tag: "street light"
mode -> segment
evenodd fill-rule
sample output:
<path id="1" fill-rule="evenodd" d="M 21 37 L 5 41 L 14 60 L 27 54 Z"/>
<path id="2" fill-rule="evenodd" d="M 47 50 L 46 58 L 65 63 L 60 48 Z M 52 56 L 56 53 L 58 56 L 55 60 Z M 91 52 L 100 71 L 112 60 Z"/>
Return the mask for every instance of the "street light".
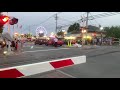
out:
<path id="1" fill-rule="evenodd" d="M 103 41 L 103 36 L 102 31 L 101 33 L 101 45 Z M 100 27 L 100 29 L 101 31 L 105 28 L 102 27 Z"/>
<path id="2" fill-rule="evenodd" d="M 87 33 L 87 30 L 83 28 L 81 28 L 82 40 L 82 48 L 84 44 L 83 43 L 84 32 L 85 33 Z"/>
<path id="3" fill-rule="evenodd" d="M 82 32 L 82 33 L 86 33 L 87 31 L 83 29 Z"/>
<path id="4" fill-rule="evenodd" d="M 100 30 L 103 30 L 103 27 L 100 27 Z"/>

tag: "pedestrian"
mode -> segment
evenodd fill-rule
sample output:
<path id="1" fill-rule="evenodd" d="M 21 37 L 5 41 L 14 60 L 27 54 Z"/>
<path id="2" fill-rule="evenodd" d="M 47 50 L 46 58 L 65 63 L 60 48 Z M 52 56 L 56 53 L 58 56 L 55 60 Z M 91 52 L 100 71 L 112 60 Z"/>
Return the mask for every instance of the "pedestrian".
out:
<path id="1" fill-rule="evenodd" d="M 54 40 L 54 46 L 57 47 L 58 41 L 57 37 L 55 37 Z"/>
<path id="2" fill-rule="evenodd" d="M 102 40 L 103 39 L 99 38 L 99 45 L 102 45 Z"/>
<path id="3" fill-rule="evenodd" d="M 112 45 L 112 38 L 109 38 L 109 45 Z"/>
<path id="4" fill-rule="evenodd" d="M 12 51 L 11 50 L 11 42 L 12 41 L 8 40 L 8 52 Z"/>
<path id="5" fill-rule="evenodd" d="M 8 50 L 8 40 L 6 40 L 6 46 Z"/>
<path id="6" fill-rule="evenodd" d="M 94 38 L 94 45 L 97 45 L 97 38 Z"/>
<path id="7" fill-rule="evenodd" d="M 11 44 L 12 51 L 16 50 L 15 49 L 15 41 L 12 41 Z"/>
<path id="8" fill-rule="evenodd" d="M 18 48 L 18 41 L 16 41 L 15 44 L 15 50 L 19 49 Z"/>

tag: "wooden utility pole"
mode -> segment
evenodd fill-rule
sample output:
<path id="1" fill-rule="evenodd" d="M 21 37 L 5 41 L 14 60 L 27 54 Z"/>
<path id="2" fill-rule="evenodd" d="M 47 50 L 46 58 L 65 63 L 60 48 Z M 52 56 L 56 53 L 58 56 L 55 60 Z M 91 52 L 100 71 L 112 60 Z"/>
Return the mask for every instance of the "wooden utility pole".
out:
<path id="1" fill-rule="evenodd" d="M 57 33 L 57 22 L 58 18 L 57 13 L 55 17 L 56 23 L 56 35 Z"/>
<path id="2" fill-rule="evenodd" d="M 88 34 L 88 20 L 89 12 L 87 12 L 86 23 L 86 43 L 88 44 L 87 38 Z"/>
<path id="3" fill-rule="evenodd" d="M 10 28 L 9 19 L 7 25 L 8 23 L 8 32 L 10 35 Z M 8 17 L 8 13 L 7 11 L 7 15 Z"/>

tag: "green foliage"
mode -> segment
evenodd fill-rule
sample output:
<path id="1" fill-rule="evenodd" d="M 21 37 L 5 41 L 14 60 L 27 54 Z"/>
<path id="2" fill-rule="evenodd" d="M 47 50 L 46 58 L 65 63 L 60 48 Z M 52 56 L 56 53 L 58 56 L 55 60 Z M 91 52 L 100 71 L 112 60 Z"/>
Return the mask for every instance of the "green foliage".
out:
<path id="1" fill-rule="evenodd" d="M 72 34 L 76 33 L 80 33 L 80 24 L 79 23 L 75 23 L 69 27 L 67 31 L 68 33 L 72 33 Z M 98 31 L 99 29 L 100 28 L 95 26 L 89 25 L 88 26 L 88 30 L 91 31 Z"/>
<path id="2" fill-rule="evenodd" d="M 64 32 L 61 31 L 56 34 L 59 36 L 64 36 Z"/>
<path id="3" fill-rule="evenodd" d="M 111 27 L 106 27 L 105 26 L 104 31 L 106 31 L 106 37 L 111 37 L 120 38 L 120 26 L 113 26 Z"/>
<path id="4" fill-rule="evenodd" d="M 71 24 L 67 31 L 69 33 L 76 33 L 80 31 L 80 24 L 78 23 L 74 23 L 72 26 Z"/>

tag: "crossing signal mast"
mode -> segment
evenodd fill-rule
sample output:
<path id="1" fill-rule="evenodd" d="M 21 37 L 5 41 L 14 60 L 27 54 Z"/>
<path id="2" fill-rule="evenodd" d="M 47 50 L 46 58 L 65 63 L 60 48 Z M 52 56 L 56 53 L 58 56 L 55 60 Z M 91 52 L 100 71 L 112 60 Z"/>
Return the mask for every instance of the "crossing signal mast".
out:
<path id="1" fill-rule="evenodd" d="M 4 16 L 0 16 L 0 26 L 4 26 L 7 22 L 8 24 L 8 31 L 10 34 L 10 25 L 13 25 L 18 23 L 18 19 L 14 17 L 12 17 L 12 18 L 7 15 L 2 15 Z"/>
<path id="2" fill-rule="evenodd" d="M 0 25 L 4 26 L 2 25 L 6 24 L 9 20 L 9 24 L 12 25 L 17 24 L 18 23 L 18 19 L 14 17 L 10 19 L 10 17 L 6 16 L 0 16 Z"/>
<path id="3" fill-rule="evenodd" d="M 0 16 L 0 26 L 2 26 L 8 22 L 10 18 L 7 16 Z"/>
<path id="4" fill-rule="evenodd" d="M 9 24 L 12 25 L 17 24 L 18 23 L 18 19 L 14 17 L 13 18 L 9 20 Z"/>

